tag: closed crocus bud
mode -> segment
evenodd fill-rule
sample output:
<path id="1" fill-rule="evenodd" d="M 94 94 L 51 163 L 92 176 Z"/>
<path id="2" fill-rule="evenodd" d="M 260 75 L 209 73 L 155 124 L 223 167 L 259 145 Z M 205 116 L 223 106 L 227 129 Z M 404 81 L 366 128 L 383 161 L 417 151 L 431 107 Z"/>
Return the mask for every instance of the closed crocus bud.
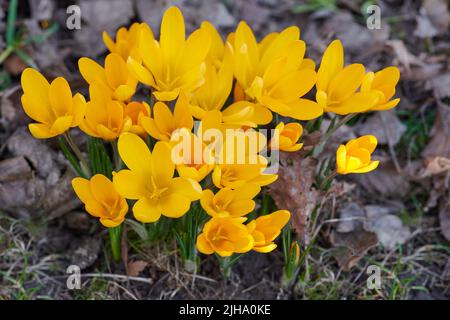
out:
<path id="1" fill-rule="evenodd" d="M 129 29 L 123 27 L 119 28 L 117 32 L 115 37 L 115 41 L 110 37 L 106 31 L 102 33 L 103 40 L 106 46 L 110 52 L 118 54 L 126 61 L 130 56 L 134 59 L 139 60 L 138 47 L 139 41 L 139 37 L 143 28 L 145 28 L 148 33 L 152 34 L 150 27 L 145 23 L 133 23 Z"/>
<path id="2" fill-rule="evenodd" d="M 31 118 L 37 122 L 29 125 L 29 130 L 34 137 L 40 139 L 50 138 L 64 133 L 72 127 L 78 126 L 85 115 L 86 105 L 84 97 L 78 93 L 73 96 L 69 85 L 65 79 L 61 77 L 56 78 L 49 84 L 47 80 L 37 71 L 31 68 L 27 68 L 22 72 L 21 82 L 24 93 L 21 99 L 25 113 Z"/>
<path id="3" fill-rule="evenodd" d="M 206 254 L 212 254 L 215 252 L 221 256 L 226 257 L 230 256 L 234 253 L 244 253 L 249 251 L 252 249 L 254 242 L 253 238 L 243 223 L 247 218 L 218 217 L 214 217 L 205 224 L 202 232 L 197 239 L 197 247 L 200 252 Z"/>
<path id="4" fill-rule="evenodd" d="M 247 229 L 254 239 L 253 250 L 262 253 L 267 253 L 273 251 L 277 246 L 273 241 L 278 237 L 281 232 L 282 228 L 287 224 L 290 218 L 290 213 L 286 210 L 279 210 L 270 214 L 259 217 L 251 222 L 247 225 Z"/>
<path id="5" fill-rule="evenodd" d="M 366 173 L 375 170 L 379 164 L 379 161 L 375 161 L 371 160 L 371 156 L 377 145 L 377 140 L 375 136 L 371 135 L 367 135 L 349 141 L 346 145 L 340 145 L 336 154 L 336 160 L 337 172 L 338 174 L 361 173 Z"/>
<path id="6" fill-rule="evenodd" d="M 302 143 L 296 143 L 299 139 L 303 132 L 303 127 L 298 123 L 293 122 L 285 125 L 282 121 L 276 126 L 274 136 L 271 141 L 270 146 L 272 150 L 279 150 L 283 151 L 292 152 L 297 151 L 301 149 L 303 145 Z"/>
<path id="7" fill-rule="evenodd" d="M 85 204 L 85 210 L 91 215 L 100 219 L 102 225 L 109 228 L 116 227 L 122 223 L 128 210 L 128 205 L 124 197 L 121 197 L 117 192 L 112 182 L 106 177 L 100 174 L 96 174 L 89 180 L 78 177 L 72 180 L 72 186 L 79 199 Z"/>

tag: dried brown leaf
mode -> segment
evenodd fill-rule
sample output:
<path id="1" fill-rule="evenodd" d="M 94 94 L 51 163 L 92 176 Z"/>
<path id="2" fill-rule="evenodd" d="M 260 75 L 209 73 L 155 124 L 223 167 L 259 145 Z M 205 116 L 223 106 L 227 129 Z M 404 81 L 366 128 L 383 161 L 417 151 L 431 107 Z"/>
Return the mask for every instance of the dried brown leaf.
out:
<path id="1" fill-rule="evenodd" d="M 137 276 L 147 267 L 148 263 L 142 260 L 134 260 L 136 261 L 132 261 L 127 264 L 127 275 L 130 276 Z"/>
<path id="2" fill-rule="evenodd" d="M 286 209 L 290 211 L 292 216 L 292 224 L 300 240 L 309 243 L 308 224 L 308 220 L 318 200 L 318 192 L 313 187 L 315 172 L 318 161 L 310 157 L 306 158 L 301 158 L 300 154 L 281 153 L 280 158 L 280 168 L 278 174 L 278 178 L 276 182 L 270 185 L 270 193 L 279 209 Z"/>

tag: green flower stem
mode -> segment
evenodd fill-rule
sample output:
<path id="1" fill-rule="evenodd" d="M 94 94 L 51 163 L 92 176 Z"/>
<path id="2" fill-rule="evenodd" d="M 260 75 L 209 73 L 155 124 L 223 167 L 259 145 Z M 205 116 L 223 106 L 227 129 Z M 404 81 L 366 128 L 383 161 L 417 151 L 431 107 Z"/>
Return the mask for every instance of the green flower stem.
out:
<path id="1" fill-rule="evenodd" d="M 222 257 L 218 256 L 219 263 L 221 272 L 223 277 L 226 279 L 227 279 L 230 277 L 231 273 L 231 261 L 230 257 Z"/>
<path id="2" fill-rule="evenodd" d="M 317 145 L 314 149 L 313 154 L 315 157 L 319 155 L 323 150 L 328 139 L 341 127 L 347 123 L 357 115 L 357 113 L 350 113 L 352 114 L 348 114 L 341 119 L 335 125 L 331 126 L 320 140 Z"/>
<path id="3" fill-rule="evenodd" d="M 112 228 L 108 228 L 111 247 L 111 249 L 114 261 L 120 261 L 121 255 L 121 241 L 122 227 L 120 224 L 119 226 Z"/>
<path id="4" fill-rule="evenodd" d="M 88 165 L 85 160 L 80 150 L 74 142 L 68 130 L 64 135 L 63 135 L 67 143 L 77 157 L 80 162 L 81 168 L 86 177 L 90 177 L 92 175 Z"/>

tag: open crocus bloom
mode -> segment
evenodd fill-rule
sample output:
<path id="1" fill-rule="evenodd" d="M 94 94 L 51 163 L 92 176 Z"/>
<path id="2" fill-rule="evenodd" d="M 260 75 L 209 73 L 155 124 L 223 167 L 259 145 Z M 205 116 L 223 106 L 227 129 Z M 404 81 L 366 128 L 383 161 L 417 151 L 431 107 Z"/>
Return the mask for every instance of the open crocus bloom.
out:
<path id="1" fill-rule="evenodd" d="M 91 101 L 87 102 L 86 115 L 85 117 L 81 122 L 79 126 L 82 131 L 93 137 L 101 138 L 107 141 L 111 141 L 117 139 L 120 134 L 129 130 L 132 126 L 132 121 L 130 117 L 124 117 L 124 106 L 118 101 L 111 100 L 107 95 L 102 94 L 102 86 L 95 82 L 90 88 Z"/>
<path id="2" fill-rule="evenodd" d="M 169 145 L 164 142 L 157 142 L 154 147 L 153 152 L 150 151 L 144 141 L 135 134 L 125 133 L 119 137 L 118 144 L 118 150 L 121 158 L 128 168 L 113 174 L 113 182 L 118 192 L 127 199 L 138 200 L 133 207 L 134 216 L 137 220 L 146 223 L 157 221 L 161 215 L 173 218 L 178 218 L 185 214 L 189 209 L 191 202 L 200 198 L 201 194 L 201 187 L 197 182 L 191 179 L 180 177 L 173 178 L 175 166 L 171 158 L 171 150 Z"/>
<path id="3" fill-rule="evenodd" d="M 331 112 L 342 115 L 359 112 L 364 112 L 375 106 L 379 98 L 377 94 L 372 91 L 356 92 L 361 85 L 365 75 L 365 67 L 361 64 L 352 64 L 344 67 L 344 53 L 342 45 L 339 40 L 334 40 L 328 47 L 324 54 L 318 71 L 316 87 L 317 88 L 316 97 L 317 103 L 327 112 Z"/>
<path id="4" fill-rule="evenodd" d="M 282 228 L 287 224 L 290 218 L 290 213 L 286 210 L 279 210 L 267 215 L 261 216 L 247 224 L 247 229 L 254 239 L 254 244 L 252 249 L 257 252 L 266 253 L 274 250 L 278 246 L 273 242 L 281 232 Z"/>
<path id="5" fill-rule="evenodd" d="M 91 85 L 98 83 L 105 88 L 104 92 L 109 93 L 110 98 L 119 101 L 127 101 L 132 97 L 136 90 L 138 80 L 128 72 L 126 63 L 120 55 L 115 53 L 109 53 L 105 60 L 105 66 L 104 68 L 94 61 L 86 57 L 80 58 L 78 63 L 80 72 L 84 79 Z"/>
<path id="6" fill-rule="evenodd" d="M 285 125 L 282 121 L 276 126 L 274 136 L 271 141 L 270 146 L 271 150 L 279 150 L 291 152 L 297 151 L 301 149 L 303 145 L 302 143 L 296 143 L 299 139 L 303 132 L 303 128 L 299 123 L 293 122 Z"/>
<path id="7" fill-rule="evenodd" d="M 160 35 L 160 42 L 156 41 L 149 29 L 143 28 L 141 32 L 139 44 L 139 53 L 142 60 L 142 64 L 131 57 L 128 60 L 129 69 L 141 82 L 154 88 L 153 93 L 158 100 L 165 101 L 170 101 L 175 100 L 181 90 L 190 92 L 202 85 L 204 81 L 205 63 L 205 59 L 208 53 L 210 47 L 211 41 L 209 34 L 205 29 L 198 29 L 191 34 L 186 41 L 185 36 L 185 26 L 183 16 L 180 10 L 176 7 L 170 7 L 164 14 L 162 19 Z"/>
<path id="8" fill-rule="evenodd" d="M 220 216 L 225 216 L 240 217 L 245 215 L 252 211 L 255 207 L 255 201 L 251 200 L 262 190 L 258 185 L 248 184 L 244 186 L 233 190 L 229 188 L 225 188 L 221 189 L 215 194 L 209 189 L 203 191 L 200 201 L 202 207 L 211 217 Z"/>
<path id="9" fill-rule="evenodd" d="M 200 252 L 206 254 L 211 254 L 215 252 L 221 256 L 226 257 L 230 256 L 234 253 L 245 253 L 252 249 L 254 241 L 243 222 L 245 222 L 247 218 L 219 217 L 214 217 L 204 224 L 203 232 L 197 237 L 197 247 Z"/>
<path id="10" fill-rule="evenodd" d="M 164 103 L 158 101 L 153 107 L 153 117 L 141 117 L 140 124 L 149 135 L 158 140 L 165 141 L 170 141 L 172 134 L 182 127 L 192 131 L 193 126 L 193 118 L 190 112 L 188 100 L 185 94 L 181 93 L 175 105 L 173 114 L 168 106 Z"/>
<path id="11" fill-rule="evenodd" d="M 115 53 L 121 56 L 124 61 L 127 61 L 128 57 L 133 57 L 133 59 L 139 60 L 138 46 L 138 42 L 140 37 L 141 28 L 147 28 L 151 33 L 151 30 L 146 23 L 133 23 L 128 30 L 126 27 L 120 27 L 116 33 L 115 41 L 109 36 L 107 32 L 103 32 L 102 36 L 105 44 L 108 49 L 111 53 Z"/>
<path id="12" fill-rule="evenodd" d="M 242 90 L 241 97 L 243 92 L 250 98 L 279 114 L 301 120 L 308 120 L 317 118 L 323 113 L 323 109 L 315 102 L 301 98 L 312 89 L 316 81 L 316 74 L 310 63 L 304 63 L 305 45 L 304 41 L 300 40 L 300 30 L 296 27 L 288 27 L 280 33 L 272 33 L 265 37 L 261 42 L 257 43 L 252 31 L 245 22 L 241 22 L 234 34 L 230 35 L 228 41 L 231 48 L 234 62 L 234 74 L 240 87 L 238 91 Z"/>
<path id="13" fill-rule="evenodd" d="M 391 109 L 395 107 L 400 102 L 400 98 L 390 100 L 394 95 L 396 91 L 396 86 L 400 78 L 400 73 L 398 68 L 392 66 L 383 69 L 375 73 L 371 72 L 367 73 L 363 80 L 361 87 L 361 92 L 375 92 L 379 97 L 377 103 L 369 110 L 374 111 L 382 111 Z"/>
<path id="14" fill-rule="evenodd" d="M 106 177 L 100 174 L 96 174 L 89 180 L 79 177 L 72 179 L 72 186 L 79 199 L 85 204 L 86 211 L 93 216 L 99 218 L 102 225 L 109 228 L 118 226 L 122 223 L 128 210 L 128 205 L 125 198 L 120 196 L 115 189 L 113 183 Z"/>
<path id="15" fill-rule="evenodd" d="M 29 130 L 34 137 L 40 139 L 50 138 L 64 133 L 71 128 L 79 125 L 84 116 L 86 108 L 86 103 L 84 97 L 78 93 L 73 96 L 69 85 L 65 79 L 61 77 L 54 79 L 51 84 L 37 71 L 31 68 L 27 68 L 22 72 L 21 82 L 24 93 L 21 98 L 22 104 L 25 112 L 29 117 L 38 122 L 29 125 Z"/>
<path id="16" fill-rule="evenodd" d="M 377 140 L 375 136 L 371 135 L 367 135 L 349 141 L 346 145 L 340 145 L 336 153 L 336 161 L 337 173 L 341 174 L 358 173 L 366 173 L 374 170 L 379 166 L 379 161 L 375 161 L 371 160 L 371 156 L 377 145 Z"/>

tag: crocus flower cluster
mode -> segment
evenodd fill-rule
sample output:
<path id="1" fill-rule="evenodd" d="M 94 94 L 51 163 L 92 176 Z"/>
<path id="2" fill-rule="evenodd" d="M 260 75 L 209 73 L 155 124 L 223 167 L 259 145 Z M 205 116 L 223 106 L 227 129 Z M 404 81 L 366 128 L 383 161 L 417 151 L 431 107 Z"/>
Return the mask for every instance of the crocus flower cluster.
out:
<path id="1" fill-rule="evenodd" d="M 146 23 L 135 23 L 129 28 L 120 28 L 114 38 L 104 32 L 103 39 L 109 52 L 102 65 L 84 56 L 78 61 L 79 70 L 89 87 L 88 101 L 79 93 L 73 95 L 66 80 L 59 77 L 49 83 L 38 71 L 29 68 L 22 73 L 23 109 L 36 122 L 29 125 L 31 135 L 40 139 L 66 135 L 71 128 L 77 127 L 90 137 L 112 143 L 117 162 L 113 172 L 109 172 L 110 179 L 101 174 L 73 179 L 73 187 L 89 214 L 99 219 L 105 227 L 116 227 L 123 222 L 130 207 L 135 219 L 143 223 L 154 223 L 162 217 L 179 218 L 189 213 L 196 200 L 209 218 L 198 232 L 197 249 L 204 254 L 216 253 L 223 257 L 252 250 L 265 253 L 275 249 L 275 240 L 291 217 L 289 211 L 283 209 L 254 218 L 256 199 L 262 188 L 277 180 L 276 173 L 266 171 L 271 162 L 262 156 L 263 151 L 276 152 L 296 152 L 302 148 L 303 121 L 315 120 L 327 113 L 343 115 L 394 108 L 400 99 L 392 100 L 399 77 L 398 68 L 391 67 L 375 72 L 367 71 L 362 64 L 344 65 L 344 51 L 340 40 L 333 41 L 326 49 L 318 68 L 313 60 L 306 57 L 306 43 L 300 39 L 300 29 L 294 26 L 267 35 L 258 41 L 249 26 L 243 21 L 224 41 L 212 24 L 205 21 L 191 35 L 186 35 L 183 15 L 177 7 L 170 7 L 163 16 L 158 38 Z M 370 160 L 377 143 L 375 136 L 365 136 L 341 145 L 337 152 L 337 174 L 369 172 L 377 167 L 378 161 Z M 245 136 L 243 145 L 236 144 L 235 137 L 227 135 L 228 130 L 234 130 Z M 137 90 L 144 90 L 149 98 L 144 101 L 136 96 Z M 261 128 L 275 129 L 271 137 L 263 136 Z M 179 148 L 179 140 L 189 141 L 189 148 Z"/>

